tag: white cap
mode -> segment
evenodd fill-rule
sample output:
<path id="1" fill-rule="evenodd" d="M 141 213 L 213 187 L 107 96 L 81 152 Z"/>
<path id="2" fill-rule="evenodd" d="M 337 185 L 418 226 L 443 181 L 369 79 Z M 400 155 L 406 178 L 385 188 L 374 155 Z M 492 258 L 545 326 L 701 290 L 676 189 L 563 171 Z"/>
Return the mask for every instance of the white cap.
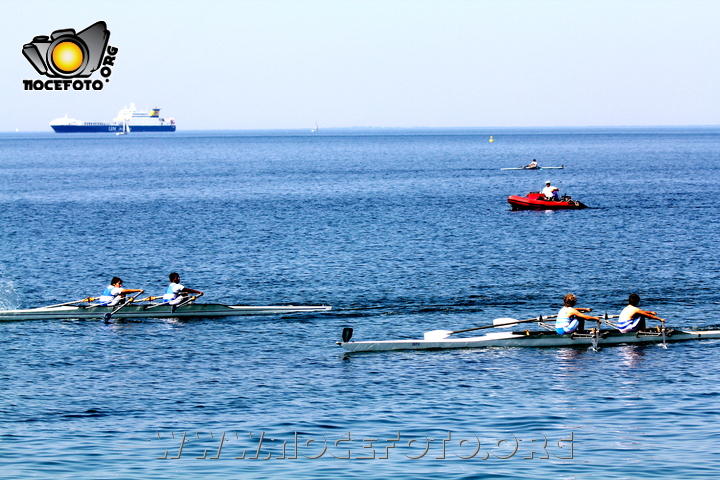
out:
<path id="1" fill-rule="evenodd" d="M 551 181 L 547 180 L 549 181 L 544 182 L 547 184 L 551 184 Z"/>

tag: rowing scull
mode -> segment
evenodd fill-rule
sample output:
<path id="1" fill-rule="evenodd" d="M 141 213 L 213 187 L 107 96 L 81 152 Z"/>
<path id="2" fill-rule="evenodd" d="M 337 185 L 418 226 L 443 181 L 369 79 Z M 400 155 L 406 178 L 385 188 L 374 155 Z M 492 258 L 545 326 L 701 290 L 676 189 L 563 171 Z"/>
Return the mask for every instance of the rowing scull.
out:
<path id="1" fill-rule="evenodd" d="M 496 347 L 592 347 L 596 336 L 592 334 L 576 335 L 559 335 L 550 331 L 527 331 L 493 332 L 482 336 L 462 338 L 396 340 L 374 341 L 351 341 L 345 339 L 337 344 L 351 352 L 372 352 L 402 350 L 421 350 Z M 601 330 L 597 340 L 599 347 L 610 346 L 622 344 L 650 344 L 663 342 L 662 332 L 622 333 L 616 330 Z M 671 330 L 666 333 L 666 342 L 720 338 L 720 330 Z"/>
<path id="2" fill-rule="evenodd" d="M 132 304 L 125 306 L 112 315 L 113 318 L 177 318 L 200 317 L 219 317 L 244 315 L 277 314 L 312 312 L 323 312 L 331 310 L 331 306 L 298 306 L 294 305 L 278 306 L 253 306 L 210 304 L 196 304 L 191 303 L 174 308 L 170 305 L 152 304 Z M 62 305 L 20 310 L 0 310 L 0 321 L 36 320 L 53 319 L 86 319 L 105 318 L 106 314 L 113 312 L 117 307 L 91 305 L 87 306 L 71 306 Z"/>
<path id="3" fill-rule="evenodd" d="M 558 169 L 564 169 L 564 165 L 563 165 L 559 167 L 539 167 L 541 166 L 533 167 L 526 166 L 522 167 L 514 167 L 502 168 L 499 170 L 537 170 Z"/>

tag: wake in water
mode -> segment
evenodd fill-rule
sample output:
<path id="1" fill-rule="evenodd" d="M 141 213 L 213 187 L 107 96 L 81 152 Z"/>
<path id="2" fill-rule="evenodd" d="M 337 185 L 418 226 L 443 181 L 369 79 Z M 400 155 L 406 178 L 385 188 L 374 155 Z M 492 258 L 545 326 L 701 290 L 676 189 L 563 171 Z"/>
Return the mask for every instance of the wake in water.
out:
<path id="1" fill-rule="evenodd" d="M 10 310 L 19 308 L 20 303 L 19 301 L 19 297 L 12 282 L 0 280 L 0 310 Z"/>

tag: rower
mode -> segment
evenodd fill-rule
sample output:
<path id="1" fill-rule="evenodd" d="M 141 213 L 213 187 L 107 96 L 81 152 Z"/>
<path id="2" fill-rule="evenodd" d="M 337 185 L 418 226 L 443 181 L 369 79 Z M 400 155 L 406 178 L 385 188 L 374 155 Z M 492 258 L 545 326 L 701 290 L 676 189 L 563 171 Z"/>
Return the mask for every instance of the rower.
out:
<path id="1" fill-rule="evenodd" d="M 587 315 L 582 312 L 592 312 L 591 308 L 575 308 L 576 300 L 576 296 L 572 294 L 567 294 L 564 298 L 564 307 L 558 312 L 556 320 L 556 331 L 559 335 L 576 333 L 583 333 L 585 319 L 599 321 L 599 318 Z"/>
<path id="2" fill-rule="evenodd" d="M 547 200 L 552 201 L 558 201 L 558 195 L 559 189 L 556 187 L 551 185 L 551 181 L 547 180 L 545 188 L 543 188 L 542 193 Z"/>
<path id="3" fill-rule="evenodd" d="M 647 330 L 645 318 L 651 318 L 659 321 L 664 322 L 663 318 L 658 317 L 656 312 L 652 311 L 645 311 L 638 308 L 640 297 L 636 294 L 631 294 L 628 300 L 628 304 L 622 311 L 618 320 L 618 329 L 623 333 L 627 333 Z"/>
<path id="4" fill-rule="evenodd" d="M 538 168 L 538 164 L 536 159 L 533 159 L 531 163 L 524 168 L 533 169 Z"/>
<path id="5" fill-rule="evenodd" d="M 179 304 L 186 298 L 188 293 L 192 293 L 202 295 L 201 291 L 185 287 L 180 284 L 180 277 L 178 273 L 173 272 L 169 274 L 170 283 L 162 299 L 164 304 L 175 305 Z"/>
<path id="6" fill-rule="evenodd" d="M 110 285 L 107 286 L 98 300 L 102 306 L 112 306 L 117 305 L 120 301 L 124 299 L 126 294 L 131 293 L 142 293 L 145 291 L 141 289 L 123 289 L 122 287 L 123 281 L 118 277 L 113 277 L 111 280 Z"/>

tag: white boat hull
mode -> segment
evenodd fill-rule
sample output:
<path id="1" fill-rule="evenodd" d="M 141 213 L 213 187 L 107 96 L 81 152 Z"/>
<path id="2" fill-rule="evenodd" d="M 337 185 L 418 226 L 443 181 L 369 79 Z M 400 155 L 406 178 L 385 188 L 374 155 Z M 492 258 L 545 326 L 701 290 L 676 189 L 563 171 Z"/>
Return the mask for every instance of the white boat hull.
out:
<path id="1" fill-rule="evenodd" d="M 499 170 L 538 170 L 559 169 L 564 169 L 564 165 L 559 167 L 516 167 L 502 168 Z"/>
<path id="2" fill-rule="evenodd" d="M 177 308 L 173 311 L 171 305 L 128 305 L 113 314 L 113 318 L 177 318 L 200 317 L 220 317 L 244 315 L 273 314 L 279 314 L 309 312 L 322 312 L 331 310 L 331 306 L 230 306 L 218 304 L 188 304 Z M 51 319 L 85 319 L 104 318 L 107 313 L 111 313 L 116 307 L 90 306 L 59 306 L 57 307 L 45 307 L 33 309 L 0 311 L 0 321 L 38 320 Z"/>
<path id="3" fill-rule="evenodd" d="M 574 337 L 570 335 L 560 335 L 550 332 L 499 332 L 495 332 L 478 337 L 460 338 L 448 338 L 440 340 L 392 340 L 384 341 L 336 342 L 349 352 L 369 352 L 407 350 L 458 349 L 465 348 L 500 347 L 589 347 L 593 345 L 594 339 L 590 337 Z M 623 333 L 608 330 L 603 332 L 598 341 L 599 347 L 623 344 L 649 344 L 662 342 L 662 336 L 631 333 Z M 683 331 L 675 330 L 668 334 L 666 338 L 667 342 L 720 338 L 720 330 Z"/>

